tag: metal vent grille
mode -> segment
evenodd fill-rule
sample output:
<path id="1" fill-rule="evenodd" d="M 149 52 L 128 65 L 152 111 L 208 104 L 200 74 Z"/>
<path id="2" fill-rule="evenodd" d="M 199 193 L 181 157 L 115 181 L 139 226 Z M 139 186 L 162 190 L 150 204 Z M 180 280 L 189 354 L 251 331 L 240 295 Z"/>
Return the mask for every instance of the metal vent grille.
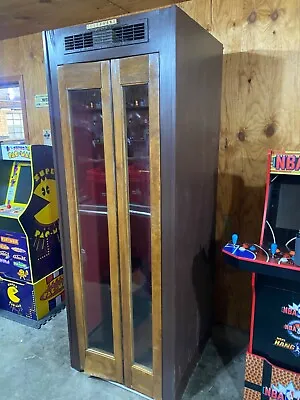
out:
<path id="1" fill-rule="evenodd" d="M 139 24 L 127 25 L 128 26 L 117 27 L 112 29 L 115 41 L 120 42 L 126 42 L 138 40 L 143 40 L 145 37 L 145 28 L 144 23 L 137 23 Z"/>
<path id="2" fill-rule="evenodd" d="M 109 26 L 104 28 L 96 29 L 90 32 L 67 36 L 64 39 L 64 45 L 65 53 L 82 51 L 127 45 L 135 43 L 139 43 L 148 41 L 148 31 L 146 19 L 134 24 L 125 24 L 123 25 L 119 24 L 115 26 Z"/>
<path id="3" fill-rule="evenodd" d="M 74 35 L 65 37 L 65 50 L 68 51 L 83 49 L 89 48 L 93 47 L 93 35 L 92 31 L 87 33 Z"/>

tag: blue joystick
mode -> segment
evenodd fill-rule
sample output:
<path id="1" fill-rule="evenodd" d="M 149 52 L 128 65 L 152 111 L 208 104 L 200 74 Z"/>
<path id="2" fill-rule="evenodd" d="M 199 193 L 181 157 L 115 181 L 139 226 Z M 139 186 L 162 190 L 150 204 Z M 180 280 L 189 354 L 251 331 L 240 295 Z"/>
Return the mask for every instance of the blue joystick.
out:
<path id="1" fill-rule="evenodd" d="M 276 243 L 272 243 L 271 246 L 271 252 L 273 258 L 275 254 L 278 247 Z"/>
<path id="2" fill-rule="evenodd" d="M 236 245 L 238 240 L 238 235 L 237 234 L 233 234 L 232 237 L 232 241 L 233 245 Z"/>

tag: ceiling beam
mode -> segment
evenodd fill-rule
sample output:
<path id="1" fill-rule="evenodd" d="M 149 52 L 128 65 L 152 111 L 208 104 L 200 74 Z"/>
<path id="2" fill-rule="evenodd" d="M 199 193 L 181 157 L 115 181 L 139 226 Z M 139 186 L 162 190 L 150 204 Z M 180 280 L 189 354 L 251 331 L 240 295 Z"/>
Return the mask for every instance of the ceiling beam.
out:
<path id="1" fill-rule="evenodd" d="M 97 20 L 105 19 L 117 16 L 174 4 L 183 0 L 82 0 L 0 0 L 0 40 L 40 32 L 44 30 L 52 29 L 84 23 Z"/>

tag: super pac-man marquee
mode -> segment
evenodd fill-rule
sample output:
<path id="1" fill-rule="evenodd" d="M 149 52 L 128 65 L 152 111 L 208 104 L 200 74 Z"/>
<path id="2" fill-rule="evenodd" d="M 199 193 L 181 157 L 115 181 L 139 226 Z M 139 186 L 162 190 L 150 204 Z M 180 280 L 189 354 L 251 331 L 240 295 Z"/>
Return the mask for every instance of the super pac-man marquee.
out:
<path id="1" fill-rule="evenodd" d="M 2 145 L 0 155 L 0 309 L 35 320 L 39 320 L 45 316 L 52 310 L 59 306 L 63 299 L 64 291 L 58 219 L 58 214 L 55 179 L 55 174 L 51 147 L 36 145 Z"/>

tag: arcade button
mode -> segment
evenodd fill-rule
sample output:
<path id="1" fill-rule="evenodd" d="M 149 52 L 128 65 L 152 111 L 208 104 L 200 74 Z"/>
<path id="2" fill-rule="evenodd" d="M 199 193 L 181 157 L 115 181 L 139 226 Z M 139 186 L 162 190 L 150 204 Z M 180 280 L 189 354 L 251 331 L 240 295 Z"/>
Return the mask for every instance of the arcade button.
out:
<path id="1" fill-rule="evenodd" d="M 288 263 L 289 259 L 285 257 L 283 257 L 280 259 L 280 263 Z"/>
<path id="2" fill-rule="evenodd" d="M 11 205 L 9 204 L 7 204 L 7 209 L 11 209 Z"/>
<path id="3" fill-rule="evenodd" d="M 253 244 L 250 248 L 251 251 L 256 251 L 256 248 Z"/>
<path id="4" fill-rule="evenodd" d="M 240 245 L 239 249 L 242 253 L 243 252 L 247 249 L 245 247 L 241 246 Z"/>
<path id="5" fill-rule="evenodd" d="M 246 243 L 243 243 L 243 245 L 244 249 L 248 249 L 249 247 L 250 246 Z"/>

